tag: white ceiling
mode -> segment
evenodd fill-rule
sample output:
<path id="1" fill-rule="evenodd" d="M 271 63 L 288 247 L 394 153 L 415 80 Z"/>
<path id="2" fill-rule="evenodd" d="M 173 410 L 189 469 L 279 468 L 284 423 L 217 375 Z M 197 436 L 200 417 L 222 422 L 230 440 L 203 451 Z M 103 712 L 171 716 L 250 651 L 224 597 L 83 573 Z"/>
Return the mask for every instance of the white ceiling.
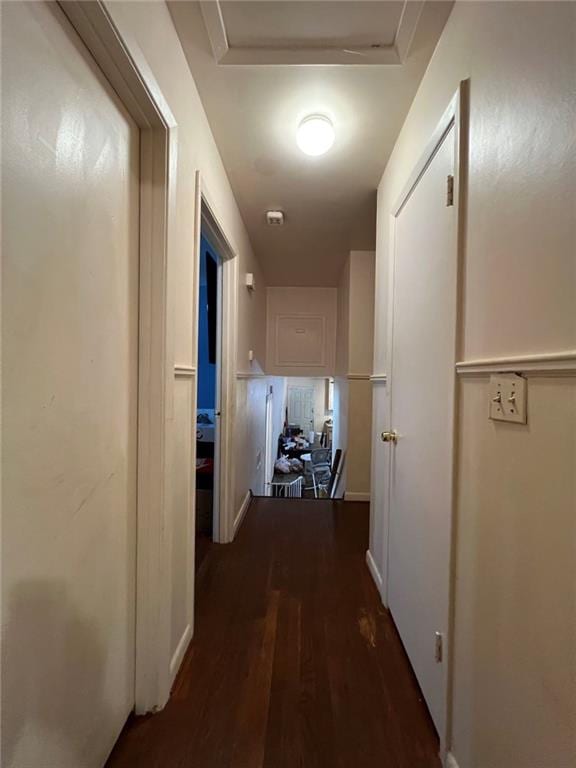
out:
<path id="1" fill-rule="evenodd" d="M 219 22 L 225 32 L 224 45 L 256 62 L 263 47 L 265 62 L 270 61 L 268 53 L 293 55 L 296 48 L 302 61 L 315 60 L 319 47 L 342 55 L 342 45 L 353 49 L 355 64 L 363 48 L 379 43 L 388 57 L 396 45 L 401 65 L 294 66 L 263 64 L 237 65 L 216 63 L 223 50 L 216 50 L 213 28 L 209 39 L 204 20 L 213 23 L 197 2 L 173 0 L 170 9 L 257 256 L 270 285 L 336 285 L 348 251 L 374 248 L 376 188 L 393 145 L 451 8 L 452 2 L 426 2 L 420 14 L 413 14 L 408 31 L 405 12 L 402 30 L 403 1 L 290 0 L 227 1 L 221 4 Z M 328 114 L 336 129 L 336 141 L 328 154 L 318 157 L 305 156 L 295 145 L 297 124 L 310 113 Z M 265 211 L 277 208 L 285 213 L 285 226 L 272 228 L 265 223 Z M 219 6 L 212 0 L 208 12 Z"/>

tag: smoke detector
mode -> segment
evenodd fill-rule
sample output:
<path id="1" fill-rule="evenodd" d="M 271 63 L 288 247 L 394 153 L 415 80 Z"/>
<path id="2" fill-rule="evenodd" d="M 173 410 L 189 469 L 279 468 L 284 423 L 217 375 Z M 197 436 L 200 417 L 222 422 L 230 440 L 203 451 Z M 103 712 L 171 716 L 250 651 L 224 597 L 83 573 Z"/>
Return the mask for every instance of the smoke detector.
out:
<path id="1" fill-rule="evenodd" d="M 282 226 L 284 223 L 284 215 L 282 211 L 266 211 L 266 218 L 268 225 L 273 226 Z"/>

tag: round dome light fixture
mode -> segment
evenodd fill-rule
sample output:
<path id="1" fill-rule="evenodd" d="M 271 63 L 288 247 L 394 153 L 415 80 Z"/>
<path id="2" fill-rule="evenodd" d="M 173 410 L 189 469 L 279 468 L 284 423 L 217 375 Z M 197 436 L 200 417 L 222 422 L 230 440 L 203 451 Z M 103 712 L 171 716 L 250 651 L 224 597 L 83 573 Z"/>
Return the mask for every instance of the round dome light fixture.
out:
<path id="1" fill-rule="evenodd" d="M 318 156 L 327 152 L 333 145 L 335 138 L 335 132 L 332 123 L 326 116 L 320 115 L 310 115 L 302 120 L 297 131 L 297 143 L 300 149 L 306 154 L 313 156 Z"/>

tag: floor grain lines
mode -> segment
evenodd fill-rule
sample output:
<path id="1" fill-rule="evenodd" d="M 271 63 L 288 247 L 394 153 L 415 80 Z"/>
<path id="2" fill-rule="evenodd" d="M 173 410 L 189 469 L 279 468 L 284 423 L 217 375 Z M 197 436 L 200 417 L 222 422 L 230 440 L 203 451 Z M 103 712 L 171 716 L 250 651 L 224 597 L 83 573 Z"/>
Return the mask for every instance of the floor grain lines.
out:
<path id="1" fill-rule="evenodd" d="M 166 709 L 151 717 L 130 719 L 107 764 L 107 768 L 439 768 L 438 741 L 391 618 L 383 607 L 365 564 L 368 539 L 368 504 L 255 498 L 234 544 L 209 548 L 197 576 L 196 632 Z"/>

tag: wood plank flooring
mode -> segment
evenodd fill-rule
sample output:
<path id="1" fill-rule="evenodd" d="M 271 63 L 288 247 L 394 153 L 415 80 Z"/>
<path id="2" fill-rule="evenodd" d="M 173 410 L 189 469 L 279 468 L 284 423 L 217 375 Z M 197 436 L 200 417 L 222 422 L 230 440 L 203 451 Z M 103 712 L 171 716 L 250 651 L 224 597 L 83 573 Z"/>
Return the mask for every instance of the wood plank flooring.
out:
<path id="1" fill-rule="evenodd" d="M 392 621 L 383 607 L 365 564 L 368 535 L 368 505 L 326 501 L 255 499 L 234 544 L 210 547 L 197 576 L 196 632 L 166 709 L 153 716 L 130 719 L 107 764 L 108 768 L 439 768 L 438 741 Z"/>

